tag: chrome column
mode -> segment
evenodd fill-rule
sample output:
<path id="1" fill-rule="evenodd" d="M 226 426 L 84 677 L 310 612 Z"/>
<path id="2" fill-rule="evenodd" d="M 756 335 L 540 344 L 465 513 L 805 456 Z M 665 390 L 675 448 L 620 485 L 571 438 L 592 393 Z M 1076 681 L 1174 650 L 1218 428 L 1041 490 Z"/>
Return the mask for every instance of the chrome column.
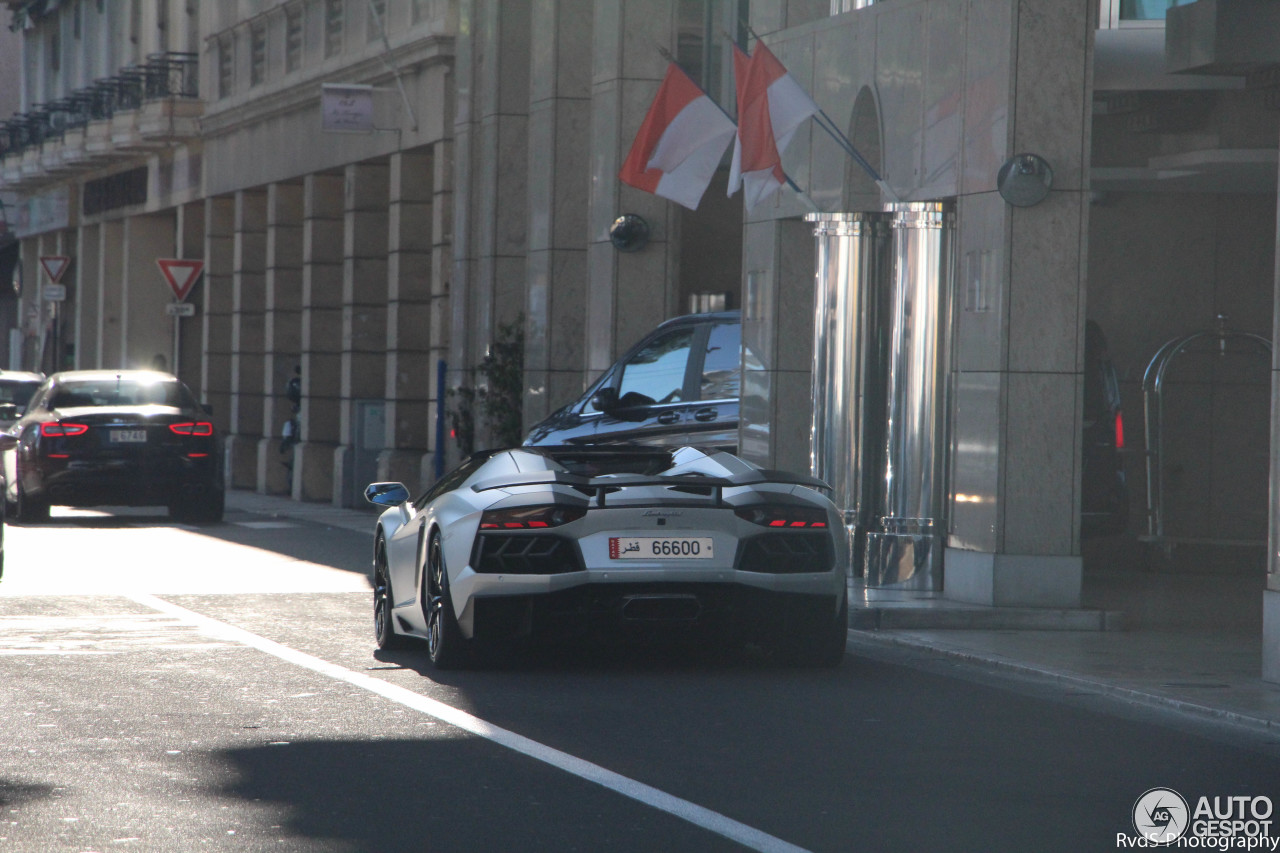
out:
<path id="1" fill-rule="evenodd" d="M 952 320 L 954 214 L 947 204 L 929 202 L 891 204 L 893 237 L 889 316 L 891 324 L 885 415 L 885 457 L 882 473 L 882 501 L 867 537 L 865 573 L 867 585 L 933 590 L 942 589 L 941 564 L 945 517 L 949 358 Z"/>
<path id="2" fill-rule="evenodd" d="M 882 470 L 884 397 L 882 374 L 883 353 L 887 346 L 886 324 L 881 316 L 887 301 L 879 297 L 889 264 L 890 231 L 888 214 L 873 212 L 810 214 L 805 218 L 814 224 L 816 251 L 815 327 L 813 357 L 813 409 L 811 421 L 811 472 L 832 486 L 832 501 L 841 509 L 854 549 L 855 565 L 859 565 L 870 506 L 875 505 L 872 489 L 877 480 L 866 473 Z"/>

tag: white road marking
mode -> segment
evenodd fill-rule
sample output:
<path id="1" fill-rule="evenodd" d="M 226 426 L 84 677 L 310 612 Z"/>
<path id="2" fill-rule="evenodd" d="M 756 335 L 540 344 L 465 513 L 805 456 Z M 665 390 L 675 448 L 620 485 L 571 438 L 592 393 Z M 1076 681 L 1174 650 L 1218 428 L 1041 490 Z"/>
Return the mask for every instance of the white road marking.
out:
<path id="1" fill-rule="evenodd" d="M 230 522 L 236 526 L 252 529 L 261 530 L 288 529 L 296 528 L 298 525 L 290 522 L 276 521 L 262 521 L 256 522 L 234 521 Z"/>
<path id="2" fill-rule="evenodd" d="M 360 688 L 430 716 L 470 733 L 674 816 L 762 853 L 807 853 L 804 849 L 716 812 L 487 722 L 473 715 L 407 689 L 321 659 L 236 627 L 167 602 L 153 595 L 143 593 L 128 596 L 135 602 L 189 622 L 213 638 L 240 643 L 301 667 Z"/>

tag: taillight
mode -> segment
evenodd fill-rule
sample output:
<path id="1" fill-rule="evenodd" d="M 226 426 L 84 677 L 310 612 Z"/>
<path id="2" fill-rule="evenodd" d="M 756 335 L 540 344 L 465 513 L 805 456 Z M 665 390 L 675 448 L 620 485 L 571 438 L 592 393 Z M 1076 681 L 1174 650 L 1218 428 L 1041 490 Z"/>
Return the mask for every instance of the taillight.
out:
<path id="1" fill-rule="evenodd" d="M 827 528 L 827 514 L 820 508 L 778 505 L 745 507 L 735 509 L 735 515 L 751 523 L 770 528 L 792 529 L 803 528 Z"/>
<path id="2" fill-rule="evenodd" d="M 209 422 L 182 422 L 169 425 L 170 430 L 176 434 L 190 436 L 211 436 L 213 433 L 213 424 Z"/>
<path id="3" fill-rule="evenodd" d="M 1123 416 L 1121 411 L 1117 411 L 1115 418 L 1115 446 L 1118 451 L 1124 449 L 1124 435 Z"/>
<path id="4" fill-rule="evenodd" d="M 501 530 L 544 529 L 556 527 L 579 519 L 585 516 L 587 509 L 583 507 L 552 505 L 529 507 L 518 507 L 485 511 L 482 515 L 480 525 L 481 530 Z"/>
<path id="5" fill-rule="evenodd" d="M 87 425 L 74 423 L 60 422 L 45 422 L 40 425 L 40 435 L 43 437 L 68 437 L 81 435 L 87 432 L 89 428 Z"/>

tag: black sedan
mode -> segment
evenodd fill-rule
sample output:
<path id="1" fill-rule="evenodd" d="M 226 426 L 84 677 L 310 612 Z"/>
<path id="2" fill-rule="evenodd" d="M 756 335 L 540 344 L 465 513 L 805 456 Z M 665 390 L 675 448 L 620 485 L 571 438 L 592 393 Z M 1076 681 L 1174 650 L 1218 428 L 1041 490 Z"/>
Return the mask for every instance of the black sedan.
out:
<path id="1" fill-rule="evenodd" d="M 221 435 L 189 389 L 170 373 L 138 371 L 71 371 L 51 375 L 31 398 L 25 413 L 10 432 L 19 439 L 16 449 L 6 453 L 6 498 L 15 508 L 18 521 L 35 523 L 48 519 L 50 506 L 165 506 L 176 521 L 219 522 L 225 509 Z"/>

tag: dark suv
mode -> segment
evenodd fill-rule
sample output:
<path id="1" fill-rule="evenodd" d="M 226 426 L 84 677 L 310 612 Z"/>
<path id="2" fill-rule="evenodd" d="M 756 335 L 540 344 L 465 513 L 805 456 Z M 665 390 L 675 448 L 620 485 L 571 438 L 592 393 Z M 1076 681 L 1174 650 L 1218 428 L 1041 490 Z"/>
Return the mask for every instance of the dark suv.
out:
<path id="1" fill-rule="evenodd" d="M 648 445 L 673 446 L 690 444 L 736 451 L 738 442 L 738 402 L 740 390 L 741 321 L 737 311 L 683 316 L 664 322 L 607 370 L 578 400 L 558 410 L 531 430 L 524 443 L 530 445 L 642 443 Z"/>
<path id="2" fill-rule="evenodd" d="M 737 452 L 741 325 L 738 311 L 677 317 L 660 325 L 603 374 L 581 398 L 559 410 L 533 428 L 525 440 L 525 445 L 592 444 L 701 445 Z M 1093 320 L 1086 325 L 1081 507 L 1082 537 L 1122 534 L 1128 521 L 1128 492 L 1120 453 L 1123 448 L 1123 424 L 1119 386 L 1102 331 Z"/>

